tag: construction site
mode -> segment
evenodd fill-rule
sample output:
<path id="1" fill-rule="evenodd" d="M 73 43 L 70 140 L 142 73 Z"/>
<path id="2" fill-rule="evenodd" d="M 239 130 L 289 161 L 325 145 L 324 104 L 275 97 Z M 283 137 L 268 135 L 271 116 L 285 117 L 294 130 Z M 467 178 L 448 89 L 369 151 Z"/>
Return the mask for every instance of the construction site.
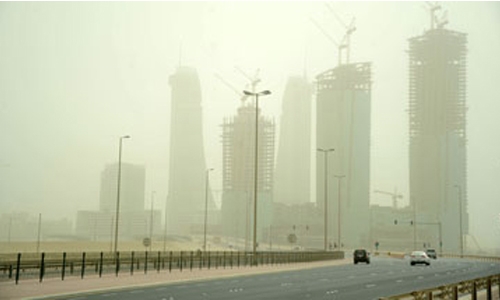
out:
<path id="1" fill-rule="evenodd" d="M 433 222 L 442 224 L 442 246 L 445 251 L 463 251 L 466 236 L 468 232 L 467 194 L 466 109 L 466 67 L 467 39 L 466 34 L 446 29 L 447 20 L 439 17 L 437 13 L 440 7 L 436 5 L 429 8 L 431 19 L 430 29 L 423 34 L 409 39 L 409 80 L 410 192 L 410 204 L 416 212 L 416 224 Z M 438 231 L 432 228 L 423 229 L 417 233 L 417 239 L 428 239 Z"/>

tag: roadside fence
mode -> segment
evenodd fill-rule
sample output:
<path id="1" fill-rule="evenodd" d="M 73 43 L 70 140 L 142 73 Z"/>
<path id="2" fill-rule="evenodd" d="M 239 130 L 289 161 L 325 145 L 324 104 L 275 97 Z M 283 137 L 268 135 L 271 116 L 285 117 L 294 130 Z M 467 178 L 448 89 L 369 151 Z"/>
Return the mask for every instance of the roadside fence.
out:
<path id="1" fill-rule="evenodd" d="M 309 262 L 344 258 L 344 252 L 340 251 L 326 252 L 257 252 L 254 258 L 253 252 L 231 251 L 160 251 L 156 252 L 140 251 L 116 252 L 48 253 L 23 253 L 0 255 L 0 281 L 14 281 L 16 285 L 22 279 L 32 279 L 36 278 L 41 282 L 46 278 L 60 277 L 62 281 L 67 276 L 78 276 L 82 278 L 90 275 L 101 276 L 105 274 L 113 273 L 117 276 L 121 273 L 127 272 L 132 275 L 136 272 L 159 272 L 163 270 L 192 271 L 193 269 L 230 268 L 237 268 L 247 266 L 257 267 L 261 265 L 278 265 L 302 262 Z"/>

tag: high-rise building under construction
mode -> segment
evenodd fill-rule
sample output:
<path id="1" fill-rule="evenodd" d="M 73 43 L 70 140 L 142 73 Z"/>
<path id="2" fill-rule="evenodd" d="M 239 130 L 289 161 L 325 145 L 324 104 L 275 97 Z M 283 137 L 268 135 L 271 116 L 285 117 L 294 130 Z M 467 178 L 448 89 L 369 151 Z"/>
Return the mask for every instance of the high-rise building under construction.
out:
<path id="1" fill-rule="evenodd" d="M 459 251 L 463 237 L 468 230 L 466 167 L 466 34 L 445 29 L 439 23 L 423 34 L 409 39 L 409 121 L 410 147 L 409 151 L 410 163 L 410 200 L 416 216 L 418 247 L 424 243 L 438 249 L 440 242 L 444 251 Z"/>
<path id="2" fill-rule="evenodd" d="M 167 217 L 167 227 L 169 232 L 186 234 L 191 231 L 193 225 L 201 225 L 204 221 L 205 197 L 205 175 L 207 169 L 204 152 L 202 124 L 201 89 L 198 75 L 195 69 L 188 67 L 178 67 L 175 74 L 170 77 L 171 93 L 171 111 L 169 177 L 169 186 L 166 211 Z M 215 207 L 211 193 L 208 197 L 210 210 Z"/>
<path id="3" fill-rule="evenodd" d="M 317 148 L 324 149 L 334 149 L 334 151 L 323 153 L 318 151 L 316 155 L 316 195 L 318 208 L 324 211 L 325 198 L 327 202 L 328 222 L 328 243 L 339 246 L 351 247 L 366 246 L 368 241 L 369 211 L 370 141 L 371 103 L 371 63 L 346 63 L 321 73 L 316 77 L 317 89 L 317 105 L 316 112 L 317 116 L 316 141 Z"/>
<path id="4" fill-rule="evenodd" d="M 223 188 L 221 214 L 223 231 L 226 236 L 234 238 L 234 242 L 242 247 L 243 240 L 247 249 L 251 247 L 254 219 L 254 205 L 255 161 L 256 109 L 254 100 L 247 99 L 241 105 L 236 116 L 225 119 L 222 128 L 223 164 Z M 275 127 L 274 121 L 265 117 L 259 112 L 258 132 L 257 205 L 257 241 L 261 240 L 263 231 L 270 227 L 272 215 L 272 199 L 274 163 Z"/>

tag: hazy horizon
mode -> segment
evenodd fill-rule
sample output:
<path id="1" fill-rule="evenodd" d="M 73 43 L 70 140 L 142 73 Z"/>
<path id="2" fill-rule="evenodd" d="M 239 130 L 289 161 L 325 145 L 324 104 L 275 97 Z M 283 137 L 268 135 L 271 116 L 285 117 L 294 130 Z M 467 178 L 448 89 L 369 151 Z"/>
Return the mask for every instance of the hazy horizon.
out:
<path id="1" fill-rule="evenodd" d="M 305 74 L 311 82 L 320 73 L 337 65 L 337 47 L 310 21 L 311 17 L 339 42 L 345 30 L 323 2 L 59 2 L 1 2 L 0 7 L 0 205 L 0 215 L 24 211 L 36 216 L 41 212 L 46 219 L 75 218 L 77 210 L 97 210 L 99 206 L 100 175 L 105 165 L 117 162 L 119 136 L 131 135 L 124 143 L 123 161 L 146 166 L 145 208 L 150 206 L 151 192 L 155 191 L 156 207 L 163 208 L 168 191 L 170 91 L 168 80 L 179 65 L 196 68 L 201 79 L 206 166 L 214 169 L 210 176 L 214 199 L 220 207 L 222 148 L 220 134 L 224 117 L 234 116 L 240 103 L 239 96 L 213 74 L 218 74 L 238 90 L 247 89 L 248 81 L 235 67 L 251 75 L 258 69 L 261 80 L 259 87 L 273 92 L 260 103 L 264 115 L 274 118 L 279 130 L 282 99 L 288 76 Z M 357 30 L 351 37 L 351 62 L 372 62 L 371 151 L 370 204 L 392 205 L 390 197 L 373 193 L 374 189 L 392 191 L 396 188 L 403 194 L 402 205 L 407 205 L 409 196 L 408 146 L 408 39 L 429 30 L 429 14 L 424 8 L 426 2 L 331 2 L 331 6 L 346 24 L 355 16 Z M 500 244 L 500 136 L 495 129 L 500 127 L 498 95 L 500 88 L 496 82 L 500 76 L 500 2 L 442 2 L 450 21 L 444 28 L 467 33 L 467 87 L 468 191 L 470 230 L 481 246 L 498 249 Z"/>

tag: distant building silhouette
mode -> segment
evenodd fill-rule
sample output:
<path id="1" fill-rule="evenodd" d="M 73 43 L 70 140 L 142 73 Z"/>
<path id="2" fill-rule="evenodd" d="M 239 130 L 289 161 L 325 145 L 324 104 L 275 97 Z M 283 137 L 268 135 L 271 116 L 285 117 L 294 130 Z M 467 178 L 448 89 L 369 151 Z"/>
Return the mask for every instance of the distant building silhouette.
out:
<path id="1" fill-rule="evenodd" d="M 139 240 L 145 237 L 149 237 L 149 231 L 151 219 L 151 210 L 145 210 L 145 180 L 146 174 L 144 166 L 122 162 L 121 169 L 119 228 L 119 235 L 120 239 L 134 240 Z M 75 232 L 77 237 L 93 240 L 106 240 L 114 237 L 115 218 L 116 214 L 118 163 L 107 164 L 101 175 L 100 196 L 99 205 L 99 210 L 78 211 Z M 158 210 L 153 212 L 153 233 L 159 234 L 161 226 L 161 212 Z"/>
<path id="2" fill-rule="evenodd" d="M 305 77 L 296 76 L 288 79 L 283 98 L 283 110 L 280 123 L 279 143 L 276 161 L 276 165 L 273 201 L 286 204 L 304 204 L 311 201 L 311 165 L 312 135 L 311 118 L 312 96 L 312 86 Z"/>
<path id="3" fill-rule="evenodd" d="M 137 165 L 121 162 L 121 171 L 120 212 L 131 212 L 144 210 L 145 180 L 145 167 L 141 165 Z M 107 166 L 101 173 L 100 198 L 99 210 L 105 212 L 116 212 L 117 191 L 118 162 Z"/>
<path id="4" fill-rule="evenodd" d="M 443 251 L 455 251 L 460 249 L 460 203 L 462 203 L 462 214 L 463 234 L 468 233 L 467 195 L 466 124 L 466 34 L 448 30 L 438 26 L 427 31 L 422 35 L 409 39 L 409 110 L 410 144 L 409 148 L 410 164 L 410 182 L 411 206 L 416 205 L 417 224 L 427 222 L 442 222 Z M 438 226 L 418 226 L 418 245 L 430 240 L 438 249 Z"/>
<path id="5" fill-rule="evenodd" d="M 328 240 L 333 242 L 337 241 L 338 235 L 339 179 L 334 175 L 343 176 L 340 183 L 341 231 L 341 242 L 346 247 L 357 247 L 366 245 L 368 241 L 369 213 L 370 161 L 371 90 L 371 63 L 342 64 L 335 68 L 325 71 L 317 76 L 317 126 L 316 131 L 317 139 L 316 144 L 318 148 L 334 148 L 336 151 L 328 153 L 328 185 L 327 190 L 328 200 Z M 324 182 L 325 154 L 317 151 L 316 156 L 316 199 L 319 209 L 324 210 L 325 189 Z"/>
<path id="6" fill-rule="evenodd" d="M 199 228 L 204 222 L 205 196 L 205 175 L 207 167 L 204 152 L 201 98 L 201 91 L 199 79 L 197 72 L 194 68 L 186 67 L 178 67 L 175 74 L 170 77 L 171 93 L 170 141 L 169 186 L 166 211 L 167 217 L 167 229 L 169 233 L 189 234 L 195 227 Z M 209 209 L 213 211 L 215 206 L 211 192 L 209 198 Z"/>
<path id="7" fill-rule="evenodd" d="M 245 241 L 245 248 L 250 249 L 252 245 L 253 229 L 253 220 L 255 156 L 255 103 L 249 99 L 247 103 L 243 103 L 239 108 L 236 116 L 224 120 L 222 137 L 223 155 L 223 189 L 221 215 L 222 221 L 222 227 L 226 236 L 233 237 L 236 243 Z M 272 204 L 273 176 L 274 167 L 275 125 L 273 121 L 265 117 L 259 111 L 258 138 L 258 202 L 257 241 L 260 241 L 271 223 L 273 209 Z"/>

